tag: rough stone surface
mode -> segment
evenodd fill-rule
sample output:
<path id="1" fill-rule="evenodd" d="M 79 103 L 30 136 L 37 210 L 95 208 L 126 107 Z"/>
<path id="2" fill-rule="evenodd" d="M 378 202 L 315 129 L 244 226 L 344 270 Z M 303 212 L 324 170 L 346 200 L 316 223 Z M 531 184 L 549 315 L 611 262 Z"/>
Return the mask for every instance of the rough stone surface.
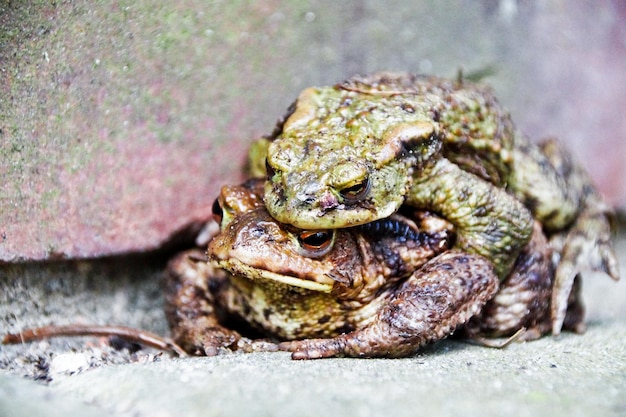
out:
<path id="1" fill-rule="evenodd" d="M 573 149 L 614 204 L 626 209 L 626 68 L 626 8 L 622 1 L 577 2 L 574 6 L 560 1 L 534 2 L 498 1 L 466 2 L 447 1 L 403 2 L 291 2 L 287 1 L 227 2 L 80 1 L 59 2 L 39 1 L 0 3 L 0 262 L 64 258 L 80 258 L 152 250 L 175 238 L 189 237 L 210 213 L 211 204 L 222 184 L 239 182 L 248 142 L 272 129 L 274 122 L 304 86 L 335 83 L 356 73 L 386 70 L 425 72 L 454 77 L 460 67 L 469 75 L 483 75 L 510 109 L 519 125 L 534 138 L 557 135 Z"/>
<path id="2" fill-rule="evenodd" d="M 590 415 L 623 416 L 626 408 L 626 281 L 614 282 L 602 274 L 587 274 L 583 282 L 583 297 L 587 306 L 588 331 L 582 335 L 563 333 L 559 339 L 548 337 L 499 350 L 476 346 L 457 341 L 444 341 L 428 347 L 414 357 L 403 359 L 333 359 L 313 361 L 292 361 L 287 353 L 247 354 L 225 354 L 210 358 L 174 358 L 151 349 L 131 353 L 125 348 L 116 351 L 103 338 L 66 338 L 14 346 L 0 346 L 0 414 L 18 417 L 44 414 L 54 416 L 78 415 L 155 416 L 293 416 L 342 415 L 371 416 L 386 415 L 411 416 L 418 414 L 437 416 L 586 416 Z M 74 322 L 123 324 L 167 334 L 160 292 L 160 275 L 165 259 L 127 257 L 92 261 L 68 261 L 48 264 L 0 266 L 0 334 L 49 323 L 63 324 Z M 626 270 L 626 235 L 622 234 L 616 241 L 622 271 Z"/>
<path id="3" fill-rule="evenodd" d="M 626 410 L 626 352 L 623 345 L 626 327 L 623 322 L 605 325 L 602 331 L 594 327 L 583 339 L 570 334 L 557 342 L 547 338 L 533 345 L 529 343 L 500 351 L 453 343 L 448 343 L 415 358 L 403 360 L 339 360 L 295 363 L 285 354 L 262 354 L 117 367 L 104 368 L 53 384 L 50 389 L 60 396 L 74 395 L 113 413 L 129 413 L 197 416 L 240 415 L 315 416 L 331 414 L 375 416 L 390 412 L 400 416 L 414 416 L 417 410 L 424 415 L 452 415 L 485 416 L 493 415 L 546 416 L 622 415 Z M 613 335 L 609 340 L 602 336 L 603 330 Z M 88 388 L 95 384 L 102 385 L 98 391 Z"/>

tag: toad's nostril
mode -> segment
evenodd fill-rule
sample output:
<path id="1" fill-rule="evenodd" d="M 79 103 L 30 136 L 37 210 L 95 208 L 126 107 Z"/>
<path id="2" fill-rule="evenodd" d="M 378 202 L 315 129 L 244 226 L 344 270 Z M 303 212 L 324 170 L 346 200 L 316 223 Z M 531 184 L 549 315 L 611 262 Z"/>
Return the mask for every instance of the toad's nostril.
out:
<path id="1" fill-rule="evenodd" d="M 337 207 L 339 204 L 337 197 L 333 194 L 329 192 L 323 194 L 320 199 L 320 206 L 322 210 L 330 210 Z"/>

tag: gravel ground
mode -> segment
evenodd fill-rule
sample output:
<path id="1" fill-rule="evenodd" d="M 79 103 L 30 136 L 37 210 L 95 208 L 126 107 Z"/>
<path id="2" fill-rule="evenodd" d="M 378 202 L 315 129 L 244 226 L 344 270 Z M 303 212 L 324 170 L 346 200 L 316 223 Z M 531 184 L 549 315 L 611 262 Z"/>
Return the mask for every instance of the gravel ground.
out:
<path id="1" fill-rule="evenodd" d="M 0 355 L 0 415 L 94 416 L 107 415 L 133 416 L 292 415 L 310 416 L 331 413 L 360 416 L 387 414 L 399 416 L 421 414 L 435 415 L 498 416 L 507 414 L 531 416 L 625 415 L 626 411 L 626 286 L 624 279 L 616 284 L 602 274 L 585 276 L 583 292 L 588 310 L 588 330 L 584 335 L 564 334 L 558 339 L 546 337 L 534 342 L 514 344 L 505 349 L 490 349 L 452 340 L 430 346 L 415 357 L 396 360 L 335 359 L 315 361 L 292 361 L 287 353 L 227 354 L 211 358 L 174 358 L 149 349 L 131 353 L 126 349 L 116 350 L 100 339 L 64 339 L 18 346 L 3 346 Z M 77 321 L 133 325 L 161 333 L 166 332 L 159 290 L 159 278 L 163 262 L 152 259 L 120 259 L 58 264 L 53 266 L 27 265 L 3 267 L 2 331 L 15 330 L 17 326 Z M 617 241 L 622 271 L 626 270 L 626 236 L 622 234 Z"/>

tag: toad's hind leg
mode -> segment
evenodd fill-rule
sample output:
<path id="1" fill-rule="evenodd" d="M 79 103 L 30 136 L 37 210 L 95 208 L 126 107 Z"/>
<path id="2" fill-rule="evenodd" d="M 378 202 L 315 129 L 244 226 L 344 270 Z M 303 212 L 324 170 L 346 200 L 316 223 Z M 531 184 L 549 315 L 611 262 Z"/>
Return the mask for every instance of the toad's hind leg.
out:
<path id="1" fill-rule="evenodd" d="M 538 146 L 519 138 L 513 153 L 515 166 L 509 184 L 511 190 L 533 213 L 542 224 L 547 233 L 554 233 L 551 239 L 551 244 L 555 250 L 557 266 L 552 299 L 552 331 L 556 336 L 560 333 L 568 308 L 568 299 L 576 279 L 583 270 L 603 272 L 617 280 L 619 275 L 616 257 L 610 242 L 612 210 L 596 189 L 585 171 L 556 139 L 547 139 Z"/>
<path id="2" fill-rule="evenodd" d="M 574 220 L 580 209 L 579 205 L 582 197 L 584 181 L 577 175 L 571 174 L 572 162 L 570 156 L 566 154 L 560 145 L 555 141 L 547 148 L 528 142 L 524 137 L 517 137 L 513 154 L 514 166 L 507 188 L 530 209 L 534 217 L 539 220 L 547 231 L 556 231 L 561 230 L 567 226 Z"/>
<path id="3" fill-rule="evenodd" d="M 379 312 L 374 322 L 363 328 L 329 339 L 313 339 L 285 342 L 278 345 L 281 350 L 292 351 L 293 359 L 311 359 L 338 356 L 363 357 L 398 357 L 407 356 L 416 352 L 420 346 L 446 337 L 480 311 L 483 306 L 497 291 L 499 282 L 493 271 L 491 263 L 481 256 L 468 254 L 453 250 L 434 258 L 402 284 L 390 300 Z"/>
<path id="4" fill-rule="evenodd" d="M 619 280 L 619 272 L 616 258 L 610 239 L 611 231 L 609 217 L 611 213 L 611 209 L 603 203 L 600 196 L 594 193 L 585 198 L 582 211 L 572 226 L 564 233 L 554 236 L 551 240 L 553 245 L 561 255 L 557 266 L 554 286 L 552 296 L 552 315 L 553 327 L 552 331 L 554 335 L 559 335 L 567 312 L 570 296 L 575 282 L 583 271 L 594 271 L 606 273 L 615 280 Z"/>
<path id="5" fill-rule="evenodd" d="M 551 241 L 556 253 L 560 255 L 557 265 L 554 287 L 552 297 L 552 308 L 553 334 L 559 335 L 568 311 L 568 300 L 577 277 L 584 271 L 593 271 L 606 273 L 615 280 L 619 280 L 619 272 L 617 260 L 611 241 L 611 232 L 614 213 L 612 209 L 595 187 L 586 172 L 563 147 L 556 139 L 550 139 L 543 142 L 540 146 L 542 151 L 547 157 L 554 168 L 565 180 L 567 188 L 574 190 L 580 195 L 578 202 L 578 214 L 569 226 L 552 237 Z"/>

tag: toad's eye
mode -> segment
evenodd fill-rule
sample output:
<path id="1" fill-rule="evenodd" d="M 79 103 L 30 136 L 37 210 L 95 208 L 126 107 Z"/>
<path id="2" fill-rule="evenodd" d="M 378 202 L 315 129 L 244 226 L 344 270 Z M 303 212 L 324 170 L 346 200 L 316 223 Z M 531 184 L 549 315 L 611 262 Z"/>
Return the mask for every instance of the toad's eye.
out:
<path id="1" fill-rule="evenodd" d="M 334 240 L 335 234 L 333 230 L 318 230 L 314 231 L 303 231 L 298 236 L 298 241 L 303 252 L 303 255 L 308 257 L 315 258 L 321 257 L 328 253 L 332 248 Z"/>
<path id="2" fill-rule="evenodd" d="M 368 177 L 365 177 L 364 179 L 357 183 L 348 187 L 344 188 L 339 191 L 340 194 L 343 198 L 345 204 L 351 204 L 362 201 L 366 196 L 370 189 L 370 182 Z"/>
<path id="3" fill-rule="evenodd" d="M 267 177 L 270 181 L 272 178 L 276 173 L 275 169 L 271 166 L 266 158 L 265 162 L 266 172 Z"/>
<path id="4" fill-rule="evenodd" d="M 223 210 L 221 205 L 219 201 L 219 199 L 215 199 L 212 206 L 212 214 L 214 219 L 220 226 L 223 218 Z"/>

